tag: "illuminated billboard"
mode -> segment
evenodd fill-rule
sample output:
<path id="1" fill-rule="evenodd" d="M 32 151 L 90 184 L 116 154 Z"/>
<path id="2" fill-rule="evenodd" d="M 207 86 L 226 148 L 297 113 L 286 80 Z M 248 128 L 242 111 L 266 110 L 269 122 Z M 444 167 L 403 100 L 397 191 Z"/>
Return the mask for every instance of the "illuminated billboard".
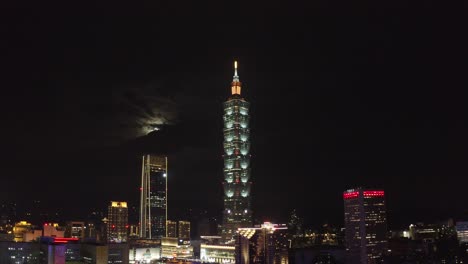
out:
<path id="1" fill-rule="evenodd" d="M 153 247 L 151 248 L 135 248 L 131 249 L 129 255 L 129 259 L 131 263 L 142 263 L 140 264 L 147 263 L 151 263 L 151 261 L 160 259 L 161 255 L 160 248 L 158 247 Z"/>

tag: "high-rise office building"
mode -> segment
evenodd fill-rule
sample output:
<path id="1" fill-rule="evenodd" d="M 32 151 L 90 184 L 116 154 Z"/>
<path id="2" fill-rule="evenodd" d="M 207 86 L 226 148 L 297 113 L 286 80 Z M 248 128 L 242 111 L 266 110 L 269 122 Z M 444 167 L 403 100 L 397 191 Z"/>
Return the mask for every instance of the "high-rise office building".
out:
<path id="1" fill-rule="evenodd" d="M 130 224 L 129 227 L 129 238 L 139 238 L 140 236 L 139 228 L 139 224 Z"/>
<path id="2" fill-rule="evenodd" d="M 177 222 L 175 221 L 167 220 L 167 237 L 177 238 Z"/>
<path id="3" fill-rule="evenodd" d="M 468 243 L 468 221 L 460 221 L 456 223 L 456 227 L 457 237 L 460 243 Z"/>
<path id="4" fill-rule="evenodd" d="M 8 226 L 12 226 L 16 220 L 16 203 L 3 203 L 1 204 L 0 205 L 0 230 L 8 228 L 6 227 Z"/>
<path id="5" fill-rule="evenodd" d="M 119 243 L 127 241 L 128 225 L 128 211 L 127 202 L 112 201 L 108 208 L 107 235 L 107 242 L 112 243 Z"/>
<path id="6" fill-rule="evenodd" d="M 85 224 L 84 222 L 76 221 L 69 221 L 71 222 L 67 222 L 65 232 L 65 237 L 70 238 L 75 238 L 84 239 L 85 237 Z"/>
<path id="7" fill-rule="evenodd" d="M 189 240 L 190 238 L 190 222 L 188 221 L 179 221 L 178 224 L 178 237 L 181 239 Z"/>
<path id="8" fill-rule="evenodd" d="M 235 263 L 244 264 L 252 264 L 256 263 L 271 264 L 288 264 L 288 254 L 289 246 L 287 225 L 283 224 L 273 224 L 269 222 L 265 222 L 264 224 L 251 228 L 239 228 L 237 234 L 235 235 L 236 245 L 236 259 Z"/>
<path id="9" fill-rule="evenodd" d="M 166 237 L 167 201 L 167 156 L 144 155 L 142 161 L 142 168 L 140 206 L 140 237 L 149 239 Z"/>
<path id="10" fill-rule="evenodd" d="M 427 224 L 419 222 L 419 223 L 414 224 L 410 224 L 408 232 L 408 235 L 411 240 L 422 240 L 427 242 L 432 241 L 430 242 L 435 242 L 438 238 L 440 234 L 440 229 L 441 231 L 440 225 L 434 224 Z"/>
<path id="11" fill-rule="evenodd" d="M 94 239 L 98 240 L 97 237 L 98 233 L 97 232 L 96 225 L 92 222 L 88 222 L 85 227 L 84 239 L 85 238 L 90 239 Z"/>
<path id="12" fill-rule="evenodd" d="M 228 241 L 232 239 L 238 228 L 251 226 L 252 221 L 252 217 L 250 195 L 251 184 L 250 177 L 250 171 L 249 108 L 250 104 L 241 95 L 241 83 L 237 71 L 237 61 L 234 65 L 235 70 L 231 87 L 231 95 L 226 102 L 223 103 L 224 113 L 223 117 L 224 123 L 223 134 L 224 132 L 224 179 L 223 183 L 224 189 L 224 200 L 223 223 L 221 233 L 224 240 Z"/>
<path id="13" fill-rule="evenodd" d="M 383 254 L 387 246 L 387 224 L 386 215 L 385 196 L 383 190 L 367 189 L 358 188 L 348 190 L 343 193 L 345 222 L 345 238 L 347 254 L 347 263 L 352 264 L 373 264 L 382 262 Z"/>

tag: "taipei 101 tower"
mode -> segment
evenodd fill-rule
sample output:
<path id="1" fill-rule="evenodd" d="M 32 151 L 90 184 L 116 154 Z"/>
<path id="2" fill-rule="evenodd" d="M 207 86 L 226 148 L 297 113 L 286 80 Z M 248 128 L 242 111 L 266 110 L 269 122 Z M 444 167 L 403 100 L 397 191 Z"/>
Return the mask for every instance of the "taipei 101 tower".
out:
<path id="1" fill-rule="evenodd" d="M 223 183 L 224 191 L 224 201 L 223 222 L 221 234 L 224 241 L 230 241 L 239 227 L 251 227 L 252 223 L 252 217 L 250 195 L 251 184 L 250 177 L 250 166 L 249 113 L 249 103 L 241 95 L 241 83 L 237 71 L 237 62 L 234 62 L 234 73 L 233 80 L 231 84 L 231 95 L 223 105 L 224 113 L 223 117 L 224 123 L 223 131 L 224 135 L 224 179 Z"/>

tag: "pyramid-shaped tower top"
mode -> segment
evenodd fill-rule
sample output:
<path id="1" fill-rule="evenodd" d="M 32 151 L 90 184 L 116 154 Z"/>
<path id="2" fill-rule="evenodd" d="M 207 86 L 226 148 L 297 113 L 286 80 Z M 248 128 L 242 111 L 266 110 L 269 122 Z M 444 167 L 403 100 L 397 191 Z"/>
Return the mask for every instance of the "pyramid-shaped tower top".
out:
<path id="1" fill-rule="evenodd" d="M 241 83 L 239 79 L 239 77 L 237 71 L 237 61 L 234 61 L 234 73 L 233 80 L 231 84 L 231 89 L 232 95 L 240 95 L 241 93 Z"/>

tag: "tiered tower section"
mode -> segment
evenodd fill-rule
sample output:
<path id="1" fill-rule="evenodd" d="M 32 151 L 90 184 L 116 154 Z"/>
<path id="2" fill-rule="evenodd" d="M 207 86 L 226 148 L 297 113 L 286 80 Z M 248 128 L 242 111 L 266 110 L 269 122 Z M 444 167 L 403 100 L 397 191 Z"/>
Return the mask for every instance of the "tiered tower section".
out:
<path id="1" fill-rule="evenodd" d="M 224 208 L 223 217 L 222 236 L 225 241 L 231 240 L 237 229 L 243 227 L 251 227 L 252 221 L 252 217 L 250 195 L 251 186 L 250 175 L 250 154 L 249 103 L 245 99 L 241 97 L 241 83 L 237 71 L 237 62 L 235 62 L 235 72 L 231 86 L 231 95 L 226 102 L 223 103 L 224 113 L 223 118 L 224 122 L 224 126 L 223 130 L 224 134 L 224 179 L 223 183 L 224 189 Z"/>

